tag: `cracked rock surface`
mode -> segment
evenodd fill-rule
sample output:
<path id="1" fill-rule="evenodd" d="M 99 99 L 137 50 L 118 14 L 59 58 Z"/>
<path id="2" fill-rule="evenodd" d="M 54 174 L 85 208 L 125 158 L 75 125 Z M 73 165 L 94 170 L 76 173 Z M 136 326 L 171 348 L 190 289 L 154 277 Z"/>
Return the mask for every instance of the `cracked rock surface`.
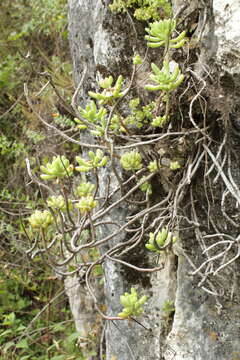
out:
<path id="1" fill-rule="evenodd" d="M 226 297 L 216 299 L 200 289 L 191 273 L 193 269 L 181 251 L 177 251 L 169 257 L 164 269 L 146 279 L 144 293 L 151 295 L 145 309 L 145 316 L 141 320 L 142 324 L 152 331 L 147 331 L 137 324 L 123 321 L 117 323 L 107 322 L 105 337 L 106 343 L 106 360 L 207 360 L 240 360 L 240 344 L 239 279 L 236 279 L 235 302 Z M 109 0 L 69 0 L 69 36 L 76 87 L 80 80 L 83 70 L 87 66 L 87 74 L 79 98 L 82 106 L 86 102 L 88 90 L 95 90 L 97 80 L 103 77 L 122 74 L 130 79 L 131 73 L 128 69 L 131 63 L 131 58 L 136 46 L 140 46 L 142 36 L 137 39 L 127 15 L 115 15 L 108 11 Z M 222 81 L 223 96 L 231 96 L 231 100 L 237 101 L 239 87 L 238 83 L 240 68 L 240 10 L 239 1 L 214 0 L 205 2 L 191 1 L 191 8 L 199 8 L 199 20 L 198 29 L 201 34 L 201 39 L 196 66 L 196 71 L 202 74 L 206 68 L 214 75 L 219 73 L 231 80 L 233 85 L 229 91 L 229 81 Z M 105 265 L 105 295 L 108 315 L 116 315 L 120 310 L 119 297 L 133 286 L 142 289 L 142 280 L 139 275 L 114 263 L 107 261 Z M 78 329 L 85 326 L 77 321 L 81 306 L 78 286 L 68 294 L 74 301 L 70 301 Z M 111 219 L 116 219 L 121 223 L 130 212 L 127 204 L 122 204 L 111 212 Z M 164 318 L 161 308 L 166 300 L 172 300 L 175 304 L 175 312 L 170 319 Z M 107 176 L 113 177 L 111 169 L 101 170 L 100 179 L 101 192 L 104 194 Z M 114 227 L 109 225 L 101 228 L 99 233 L 103 236 L 114 231 Z M 175 1 L 175 12 L 183 5 L 184 1 Z M 124 232 L 114 242 L 124 241 Z M 188 233 L 182 243 L 188 241 Z M 146 45 L 142 41 L 142 49 Z M 224 286 L 229 287 L 227 281 Z M 88 138 L 87 141 L 95 141 Z"/>

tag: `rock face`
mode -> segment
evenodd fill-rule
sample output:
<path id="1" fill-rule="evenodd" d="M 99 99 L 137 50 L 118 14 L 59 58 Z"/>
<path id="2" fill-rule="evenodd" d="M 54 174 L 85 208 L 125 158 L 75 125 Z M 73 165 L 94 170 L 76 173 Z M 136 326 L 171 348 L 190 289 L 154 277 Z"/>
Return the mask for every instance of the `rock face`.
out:
<path id="1" fill-rule="evenodd" d="M 193 360 L 208 359 L 240 359 L 240 347 L 237 339 L 239 335 L 240 321 L 238 309 L 239 303 L 239 291 L 236 286 L 239 282 L 238 271 L 239 261 L 234 262 L 231 270 L 222 273 L 222 279 L 214 277 L 213 281 L 221 281 L 220 296 L 214 297 L 195 287 L 195 278 L 191 276 L 191 267 L 184 256 L 179 255 L 177 278 L 176 309 L 171 331 L 168 337 L 167 341 L 175 351 L 175 360 L 185 359 Z M 228 131 L 231 150 L 233 152 L 239 151 L 239 141 L 235 137 L 238 133 L 232 127 L 237 119 L 239 104 L 238 93 L 239 68 L 240 32 L 237 26 L 236 22 L 240 15 L 240 10 L 236 1 L 228 2 L 218 0 L 208 4 L 201 10 L 204 14 L 200 18 L 204 19 L 204 28 L 201 23 L 197 26 L 201 31 L 201 42 L 199 60 L 195 67 L 201 76 L 208 71 L 213 77 L 206 80 L 208 86 L 213 87 L 214 98 L 209 98 L 219 116 L 218 120 L 226 133 Z M 231 220 L 215 209 L 211 213 L 217 221 L 219 228 L 236 239 L 238 238 L 238 226 L 230 225 Z M 239 191 L 239 170 L 232 166 L 227 176 L 232 172 L 235 185 L 233 196 Z M 231 199 L 235 204 L 228 203 L 226 211 L 231 217 L 235 209 L 239 207 L 239 199 L 235 200 Z M 222 199 L 223 193 L 216 194 L 215 190 L 214 196 Z M 201 225 L 208 227 L 205 216 Z M 195 245 L 195 252 L 199 253 L 199 248 Z M 236 161 L 239 165 L 239 157 L 235 157 Z M 165 354 L 165 359 L 172 359 Z"/>
<path id="2" fill-rule="evenodd" d="M 238 28 L 240 11 L 238 2 L 229 2 L 218 0 L 213 2 L 213 13 L 215 24 L 215 35 L 217 42 L 216 59 L 216 63 L 220 65 L 222 69 L 232 74 L 239 74 L 239 52 L 240 48 L 239 35 L 239 30 Z"/>
<path id="3" fill-rule="evenodd" d="M 239 84 L 240 32 L 238 24 L 240 17 L 240 9 L 238 1 L 213 0 L 201 5 L 196 1 L 191 1 L 191 7 L 185 8 L 180 16 L 187 20 L 194 15 L 198 20 L 196 36 L 199 40 L 194 60 L 194 64 L 190 64 L 188 70 L 195 80 L 196 93 L 204 87 L 202 98 L 198 100 L 201 108 L 205 106 L 205 120 L 212 129 L 209 145 L 205 150 L 206 167 L 212 171 L 212 178 L 206 176 L 208 184 L 204 180 L 207 170 L 202 167 L 192 186 L 193 193 L 188 192 L 183 202 L 187 213 L 192 212 L 193 225 L 181 231 L 181 243 L 176 246 L 173 254 L 168 256 L 164 269 L 154 274 L 143 276 L 109 260 L 105 264 L 105 299 L 108 315 L 116 315 L 121 309 L 119 302 L 120 295 L 134 286 L 151 295 L 146 308 L 146 314 L 140 321 L 148 330 L 136 323 L 120 322 L 107 322 L 105 331 L 106 349 L 106 360 L 127 360 L 132 359 L 145 360 L 170 359 L 181 360 L 235 360 L 240 359 L 240 345 L 238 340 L 240 331 L 240 321 L 239 302 L 240 298 L 238 268 L 239 264 L 238 254 L 239 250 L 238 240 L 240 198 L 238 194 L 240 182 L 239 157 L 240 143 L 239 139 L 240 119 Z M 142 54 L 145 46 L 142 41 L 145 27 L 139 23 L 132 25 L 132 20 L 125 14 L 119 16 L 108 11 L 109 0 L 69 0 L 69 37 L 74 70 L 74 79 L 77 86 L 86 67 L 87 73 L 80 94 L 80 104 L 86 103 L 87 91 L 96 89 L 96 81 L 111 74 L 114 76 L 122 74 L 129 79 L 131 74 L 131 57 L 137 47 Z M 111 220 L 117 220 L 121 225 L 130 213 L 129 205 L 121 203 L 111 214 Z M 174 301 L 176 311 L 168 316 L 161 310 L 165 301 Z M 109 168 L 100 173 L 100 187 L 103 195 L 107 177 L 113 175 Z M 214 246 L 214 252 L 204 251 L 217 240 L 206 237 L 210 234 L 218 234 L 219 249 Z M 71 300 L 75 320 L 83 310 L 78 302 Z M 115 231 L 113 225 L 106 225 L 99 230 L 103 236 Z M 186 1 L 175 1 L 174 12 L 179 11 Z M 114 239 L 115 244 L 123 240 L 126 235 L 123 233 Z M 71 289 L 70 298 L 80 299 L 82 295 L 73 293 Z M 226 250 L 225 241 L 232 241 L 230 252 Z M 230 266 L 215 272 L 228 261 Z M 78 323 L 78 331 L 87 326 Z M 199 271 L 193 274 L 205 261 L 206 263 Z M 197 205 L 189 210 L 191 202 Z M 227 255 L 217 257 L 222 251 Z M 210 259 L 215 256 L 220 262 Z M 220 169 L 216 163 L 221 163 Z"/>

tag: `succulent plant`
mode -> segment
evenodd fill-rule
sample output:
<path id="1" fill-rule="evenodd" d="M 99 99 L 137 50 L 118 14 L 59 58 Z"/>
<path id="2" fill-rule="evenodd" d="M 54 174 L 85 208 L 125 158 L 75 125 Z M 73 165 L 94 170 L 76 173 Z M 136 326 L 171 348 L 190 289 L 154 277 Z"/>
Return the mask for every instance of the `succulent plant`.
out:
<path id="1" fill-rule="evenodd" d="M 85 109 L 79 106 L 78 108 L 80 115 L 91 123 L 95 124 L 98 123 L 102 123 L 106 116 L 107 110 L 102 107 L 98 110 L 96 105 L 94 101 L 92 101 L 88 104 L 87 104 Z"/>
<path id="2" fill-rule="evenodd" d="M 166 124 L 167 120 L 167 116 L 165 115 L 163 116 L 159 116 L 153 119 L 153 121 L 151 123 L 152 126 L 155 127 L 162 127 Z"/>
<path id="3" fill-rule="evenodd" d="M 151 184 L 147 181 L 145 182 L 141 185 L 140 186 L 140 190 L 147 193 L 149 195 L 153 194 L 152 193 L 152 188 Z"/>
<path id="4" fill-rule="evenodd" d="M 94 191 L 95 185 L 89 182 L 82 182 L 76 189 L 76 194 L 80 197 L 86 197 L 90 195 L 92 195 L 93 191 Z"/>
<path id="5" fill-rule="evenodd" d="M 99 203 L 95 200 L 94 200 L 93 196 L 85 196 L 87 197 L 82 197 L 76 205 L 77 208 L 79 208 L 81 214 L 84 215 L 85 215 L 91 212 L 98 204 Z"/>
<path id="6" fill-rule="evenodd" d="M 136 290 L 135 288 L 131 288 L 131 293 L 125 293 L 124 295 L 120 296 L 120 301 L 124 308 L 123 308 L 122 312 L 117 315 L 123 319 L 131 318 L 133 316 L 138 316 L 142 314 L 143 310 L 142 306 L 147 300 L 147 296 L 143 296 L 139 299 L 138 300 L 138 295 Z"/>
<path id="7" fill-rule="evenodd" d="M 152 173 L 156 172 L 157 170 L 158 172 L 158 165 L 157 160 L 153 160 L 155 161 L 151 161 L 148 166 L 149 171 Z"/>
<path id="8" fill-rule="evenodd" d="M 57 196 L 52 196 L 47 199 L 47 205 L 54 210 L 60 210 L 65 211 L 66 209 L 66 205 L 64 197 L 61 195 Z M 70 200 L 68 200 L 68 208 L 71 209 L 72 209 L 72 204 Z"/>
<path id="9" fill-rule="evenodd" d="M 158 66 L 153 63 L 151 64 L 152 70 L 154 74 L 151 74 L 150 77 L 151 80 L 157 84 L 155 85 L 146 85 L 145 88 L 150 91 L 156 91 L 160 90 L 168 92 L 170 92 L 177 88 L 182 82 L 184 80 L 184 76 L 180 71 L 179 65 L 175 62 L 173 60 L 170 64 L 168 61 L 164 61 L 163 66 L 161 70 L 158 68 Z"/>
<path id="10" fill-rule="evenodd" d="M 142 158 L 140 153 L 136 150 L 132 150 L 131 152 L 128 152 L 122 155 L 120 161 L 120 162 L 122 166 L 125 170 L 133 170 L 133 171 L 141 169 L 143 165 L 142 164 Z"/>
<path id="11" fill-rule="evenodd" d="M 147 244 L 145 245 L 148 250 L 155 252 L 161 252 L 162 248 L 163 248 L 171 242 L 173 243 L 176 242 L 177 238 L 178 237 L 171 235 L 173 234 L 166 229 L 167 228 L 161 228 L 163 229 L 156 234 L 155 234 L 151 232 L 149 235 L 149 239 Z"/>
<path id="12" fill-rule="evenodd" d="M 142 64 L 142 60 L 139 54 L 136 54 L 133 59 L 133 64 L 136 65 L 141 65 Z"/>
<path id="13" fill-rule="evenodd" d="M 47 210 L 42 211 L 38 210 L 34 210 L 36 211 L 28 218 L 28 220 L 32 228 L 37 230 L 38 229 L 43 229 L 47 228 L 51 223 L 52 225 L 53 219 L 52 214 Z"/>
<path id="14" fill-rule="evenodd" d="M 171 161 L 170 164 L 170 169 L 174 171 L 181 168 L 181 166 L 179 162 L 180 161 L 175 160 L 177 161 Z"/>
<path id="15" fill-rule="evenodd" d="M 105 166 L 107 164 L 108 158 L 105 156 L 103 156 L 103 152 L 99 149 L 98 148 L 95 154 L 93 151 L 89 151 L 88 155 L 90 160 L 86 160 L 80 157 L 81 156 L 76 156 L 76 161 L 78 162 L 79 166 L 78 165 L 75 169 L 80 172 L 87 172 L 93 169 L 97 169 L 96 168 Z"/>
<path id="16" fill-rule="evenodd" d="M 73 173 L 73 165 L 71 165 L 68 159 L 64 156 L 54 156 L 52 162 L 53 163 L 47 163 L 46 166 L 40 166 L 40 170 L 44 173 L 40 175 L 41 179 L 46 180 L 52 180 L 66 177 L 67 176 L 71 176 Z"/>
<path id="17" fill-rule="evenodd" d="M 110 104 L 115 100 L 124 96 L 124 92 L 120 91 L 122 90 L 123 81 L 123 77 L 120 75 L 117 80 L 114 87 L 113 85 L 112 87 L 113 81 L 113 77 L 111 76 L 108 77 L 99 82 L 100 87 L 104 89 L 102 93 L 97 93 L 90 91 L 88 92 L 89 96 L 99 101 L 99 104 Z"/>
<path id="18" fill-rule="evenodd" d="M 186 37 L 186 32 L 184 31 L 178 36 L 175 38 L 171 39 L 173 33 L 176 27 L 176 20 L 170 19 L 166 19 L 164 20 L 156 21 L 150 24 L 150 27 L 145 29 L 146 31 L 149 35 L 146 35 L 145 38 L 148 42 L 147 45 L 152 48 L 156 48 L 162 46 L 168 47 L 171 48 L 179 48 L 185 44 L 186 40 L 185 35 Z"/>

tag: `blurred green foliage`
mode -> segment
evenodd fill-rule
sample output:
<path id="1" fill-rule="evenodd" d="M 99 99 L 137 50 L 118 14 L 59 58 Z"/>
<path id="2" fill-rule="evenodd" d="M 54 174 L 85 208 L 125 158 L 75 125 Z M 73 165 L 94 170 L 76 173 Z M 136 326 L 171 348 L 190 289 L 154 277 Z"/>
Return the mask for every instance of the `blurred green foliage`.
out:
<path id="1" fill-rule="evenodd" d="M 31 263 L 31 269 L 27 264 L 22 268 L 20 272 L 18 267 L 13 268 L 10 263 L 1 270 L 0 294 L 0 358 L 8 360 L 17 359 L 29 359 L 34 360 L 57 359 L 82 360 L 87 359 L 77 345 L 77 340 L 80 334 L 75 331 L 70 312 L 67 306 L 67 300 L 63 290 L 62 282 L 55 277 L 50 275 L 46 267 L 43 268 L 42 262 L 39 258 L 34 260 L 34 268 Z M 40 312 L 43 307 L 46 307 L 46 311 L 39 317 L 35 316 Z M 52 306 L 47 306 L 54 295 L 57 300 L 50 305 Z M 33 326 L 29 327 L 29 323 L 36 317 L 36 319 Z M 89 355 L 94 353 L 90 350 L 88 350 Z"/>
<path id="2" fill-rule="evenodd" d="M 0 190 L 0 359 L 62 360 L 83 360 L 94 353 L 91 346 L 83 350 L 77 345 L 78 334 L 75 330 L 66 296 L 64 295 L 62 282 L 53 275 L 40 258 L 29 261 L 25 251 L 29 245 L 18 215 L 27 216 L 36 208 L 36 202 L 41 203 L 41 194 L 37 188 L 27 189 L 26 195 L 26 174 L 24 158 L 29 157 L 34 172 L 39 168 L 36 155 L 42 151 L 47 163 L 49 154 L 47 147 L 48 135 L 29 109 L 23 91 L 23 84 L 27 83 L 39 112 L 51 118 L 57 111 L 57 98 L 52 88 L 48 86 L 38 95 L 39 90 L 47 83 L 47 79 L 40 74 L 47 71 L 61 95 L 68 98 L 72 90 L 71 70 L 67 37 L 67 0 L 5 0 L 0 2 L 1 21 L 0 26 Z M 58 120 L 71 125 L 65 115 L 57 114 Z M 55 296 L 57 300 L 47 306 Z M 93 336 L 90 341 L 96 342 Z"/>
<path id="3" fill-rule="evenodd" d="M 65 89 L 71 87 L 71 67 L 69 59 L 67 36 L 67 0 L 6 0 L 0 3 L 1 20 L 0 25 L 0 56 L 2 60 L 0 64 L 0 185 L 4 188 L 10 167 L 16 171 L 10 175 L 18 177 L 18 172 L 22 170 L 22 160 L 32 149 L 32 145 L 41 142 L 44 138 L 41 128 L 29 110 L 23 92 L 23 84 L 28 83 L 33 94 L 41 89 L 44 79 L 39 74 L 46 71 L 52 76 L 55 83 Z M 48 87 L 41 95 L 41 104 L 39 110 L 44 109 L 53 110 L 54 100 L 54 92 Z M 21 184 L 21 176 L 17 184 Z"/>

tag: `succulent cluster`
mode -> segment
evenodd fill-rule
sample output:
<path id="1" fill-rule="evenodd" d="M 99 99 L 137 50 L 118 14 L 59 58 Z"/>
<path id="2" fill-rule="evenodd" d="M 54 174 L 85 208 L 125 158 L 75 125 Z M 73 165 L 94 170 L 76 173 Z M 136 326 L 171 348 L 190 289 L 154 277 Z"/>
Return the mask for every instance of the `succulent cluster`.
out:
<path id="1" fill-rule="evenodd" d="M 157 84 L 155 85 L 146 85 L 145 88 L 150 91 L 157 91 L 161 90 L 167 92 L 173 91 L 175 89 L 182 83 L 184 79 L 184 75 L 180 73 L 180 69 L 178 64 L 172 61 L 171 63 L 167 61 L 163 61 L 163 66 L 161 70 L 158 67 L 158 66 L 153 63 L 151 65 L 152 70 L 154 74 L 151 74 L 150 77 L 151 80 Z"/>
<path id="2" fill-rule="evenodd" d="M 135 98 L 129 101 L 129 108 L 131 112 L 125 119 L 124 122 L 126 126 L 130 125 L 139 129 L 141 129 L 144 125 L 148 125 L 153 118 L 153 112 L 156 105 L 156 103 L 154 102 L 150 102 L 149 104 L 141 106 L 140 104 L 140 100 L 139 98 Z"/>
<path id="3" fill-rule="evenodd" d="M 133 316 L 138 316 L 142 314 L 143 310 L 142 306 L 147 300 L 147 296 L 145 295 L 138 299 L 138 295 L 136 290 L 135 288 L 131 288 L 131 293 L 126 293 L 120 297 L 120 301 L 123 307 L 124 307 L 121 313 L 118 314 L 119 317 L 123 319 L 128 319 L 132 317 Z"/>
<path id="4" fill-rule="evenodd" d="M 167 116 L 165 115 L 163 116 L 159 116 L 153 119 L 152 123 L 150 124 L 154 127 L 163 127 L 167 121 Z"/>
<path id="5" fill-rule="evenodd" d="M 147 181 L 143 183 L 139 186 L 139 187 L 141 191 L 145 192 L 149 195 L 153 194 L 152 193 L 152 185 Z M 144 177 L 141 179 L 144 180 Z"/>
<path id="6" fill-rule="evenodd" d="M 82 182 L 74 189 L 74 193 L 78 200 L 69 199 L 66 195 L 54 195 L 47 198 L 46 203 L 51 212 L 48 210 L 41 211 L 37 209 L 28 219 L 30 225 L 33 230 L 40 229 L 47 229 L 51 224 L 55 223 L 55 225 L 62 221 L 59 217 L 59 211 L 68 213 L 73 211 L 75 209 L 79 209 L 80 215 L 88 215 L 98 204 L 97 200 L 95 200 L 93 193 L 95 189 L 95 185 L 89 182 Z M 64 177 L 70 176 L 73 174 L 74 166 L 70 164 L 69 160 L 63 156 L 55 156 L 52 161 L 43 166 L 39 167 L 43 173 L 39 176 L 44 180 L 52 181 L 50 180 L 64 181 Z M 106 165 L 108 160 L 101 150 L 98 149 L 95 153 L 91 151 L 88 153 L 89 157 L 89 160 L 85 160 L 79 156 L 75 156 L 79 166 L 75 166 L 75 170 L 82 172 L 90 171 Z"/>
<path id="7" fill-rule="evenodd" d="M 47 199 L 47 203 L 48 207 L 52 209 L 53 210 L 58 210 L 65 211 L 66 209 L 66 203 L 64 197 L 61 195 L 57 196 L 52 196 Z M 68 200 L 68 208 L 71 210 L 73 206 L 70 200 Z"/>
<path id="8" fill-rule="evenodd" d="M 98 203 L 94 198 L 94 197 L 93 193 L 95 189 L 95 185 L 89 182 L 81 182 L 75 191 L 76 195 L 80 197 L 80 199 L 76 205 L 76 207 L 81 211 L 79 212 L 83 215 L 89 214 L 98 204 Z"/>
<path id="9" fill-rule="evenodd" d="M 145 29 L 146 31 L 150 35 L 145 35 L 145 39 L 149 42 L 147 43 L 148 47 L 155 48 L 162 46 L 168 47 L 171 48 L 179 48 L 183 46 L 185 44 L 186 40 L 185 35 L 186 37 L 186 32 L 184 31 L 178 36 L 175 38 L 171 38 L 176 27 L 176 20 L 170 19 L 166 19 L 157 22 L 157 21 L 150 24 L 150 27 Z"/>
<path id="10" fill-rule="evenodd" d="M 89 121 L 89 122 L 94 124 L 95 123 L 102 122 L 105 118 L 107 111 L 102 106 L 99 111 L 94 101 L 92 101 L 86 105 L 86 107 L 84 110 L 83 108 L 79 106 L 78 109 L 82 117 Z"/>
<path id="11" fill-rule="evenodd" d="M 77 187 L 75 191 L 77 196 L 82 197 L 84 197 L 91 196 L 95 188 L 95 185 L 89 182 L 84 182 L 80 183 L 78 187 Z"/>
<path id="12" fill-rule="evenodd" d="M 171 243 L 173 243 L 177 241 L 177 237 L 172 235 L 171 231 L 170 233 L 166 228 L 163 228 L 163 229 L 156 234 L 155 234 L 151 232 L 149 235 L 149 239 L 147 244 L 145 245 L 148 250 L 159 253 L 164 249 Z"/>
<path id="13" fill-rule="evenodd" d="M 141 169 L 143 165 L 142 164 L 142 158 L 140 153 L 136 150 L 132 150 L 131 152 L 128 152 L 122 155 L 120 161 L 120 162 L 123 168 L 128 171 L 130 170 L 135 171 Z"/>
<path id="14" fill-rule="evenodd" d="M 89 156 L 89 160 L 86 160 L 80 157 L 81 156 L 76 156 L 76 161 L 78 162 L 79 166 L 75 166 L 77 167 L 75 169 L 80 172 L 88 172 L 94 169 L 105 166 L 106 165 L 108 160 L 107 156 L 104 156 L 102 151 L 99 149 L 98 148 L 95 154 L 93 151 L 89 151 L 88 156 Z"/>
<path id="15" fill-rule="evenodd" d="M 98 100 L 100 105 L 109 104 L 110 104 L 115 100 L 119 98 L 124 96 L 124 92 L 122 91 L 123 79 L 123 78 L 120 74 L 114 86 L 113 85 L 113 77 L 111 76 L 108 77 L 99 82 L 99 86 L 103 89 L 102 93 L 97 93 L 90 91 L 88 92 L 89 96 L 97 100 Z"/>
<path id="16" fill-rule="evenodd" d="M 139 20 L 145 21 L 154 20 L 159 20 L 163 15 L 169 17 L 172 15 L 172 10 L 170 2 L 167 0 L 113 0 L 113 3 L 109 7 L 111 11 L 119 12 L 124 11 L 128 8 L 134 8 L 134 17 Z"/>
<path id="17" fill-rule="evenodd" d="M 51 163 L 47 163 L 46 166 L 41 165 L 40 170 L 44 173 L 39 176 L 44 180 L 53 180 L 63 178 L 67 176 L 71 176 L 73 173 L 73 165 L 71 165 L 68 159 L 67 160 L 65 156 L 54 156 L 52 161 Z"/>
<path id="18" fill-rule="evenodd" d="M 152 173 L 156 172 L 157 171 L 158 171 L 159 166 L 157 162 L 157 160 L 153 160 L 155 161 L 151 161 L 148 166 L 148 170 Z"/>
<path id="19" fill-rule="evenodd" d="M 35 211 L 28 219 L 29 222 L 31 226 L 34 230 L 45 229 L 51 224 L 53 223 L 53 218 L 51 214 L 48 210 L 41 211 L 39 210 L 35 210 Z"/>
<path id="20" fill-rule="evenodd" d="M 93 196 L 89 195 L 90 196 L 86 196 L 82 197 L 76 205 L 77 209 L 78 207 L 82 215 L 84 215 L 90 213 L 98 204 L 99 203 L 95 200 L 94 200 Z"/>

